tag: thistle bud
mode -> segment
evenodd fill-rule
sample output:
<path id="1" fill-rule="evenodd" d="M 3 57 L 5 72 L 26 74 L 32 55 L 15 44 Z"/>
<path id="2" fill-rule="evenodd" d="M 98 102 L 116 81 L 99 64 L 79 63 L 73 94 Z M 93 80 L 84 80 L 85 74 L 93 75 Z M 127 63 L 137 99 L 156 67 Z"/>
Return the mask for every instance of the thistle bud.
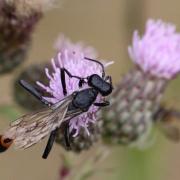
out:
<path id="1" fill-rule="evenodd" d="M 28 49 L 30 48 L 31 42 L 31 37 L 35 27 L 38 22 L 41 18 L 45 9 L 51 6 L 53 0 L 47 0 L 43 1 L 39 0 L 3 0 L 0 4 L 0 27 L 1 31 L 0 38 L 0 74 L 12 71 L 14 69 L 26 59 Z"/>

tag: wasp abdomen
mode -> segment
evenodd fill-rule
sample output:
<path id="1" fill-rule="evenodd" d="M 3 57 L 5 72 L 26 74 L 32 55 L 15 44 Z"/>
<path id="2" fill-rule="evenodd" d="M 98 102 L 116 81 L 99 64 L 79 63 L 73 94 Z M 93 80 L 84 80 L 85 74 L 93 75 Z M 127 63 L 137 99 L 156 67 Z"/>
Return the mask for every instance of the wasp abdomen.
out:
<path id="1" fill-rule="evenodd" d="M 0 153 L 4 152 L 10 147 L 13 142 L 13 140 L 8 138 L 4 138 L 1 134 L 0 137 Z"/>

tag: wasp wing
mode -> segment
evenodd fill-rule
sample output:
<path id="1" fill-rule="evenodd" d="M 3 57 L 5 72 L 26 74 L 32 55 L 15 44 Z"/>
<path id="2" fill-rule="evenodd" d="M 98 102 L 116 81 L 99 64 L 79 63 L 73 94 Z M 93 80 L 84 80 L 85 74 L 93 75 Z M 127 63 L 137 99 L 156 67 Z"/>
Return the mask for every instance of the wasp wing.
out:
<path id="1" fill-rule="evenodd" d="M 68 113 L 68 116 L 65 118 L 67 112 L 68 106 L 72 101 L 74 95 L 70 95 L 61 101 L 55 104 L 49 108 L 45 108 L 37 112 L 25 115 L 10 124 L 10 128 L 3 134 L 4 138 L 6 138 L 13 139 L 15 147 L 19 149 L 25 149 L 35 144 L 39 141 L 43 139 L 45 137 L 52 131 L 61 125 L 61 123 L 65 120 L 67 120 L 74 116 L 74 114 L 80 114 L 80 111 L 73 111 L 72 113 Z"/>

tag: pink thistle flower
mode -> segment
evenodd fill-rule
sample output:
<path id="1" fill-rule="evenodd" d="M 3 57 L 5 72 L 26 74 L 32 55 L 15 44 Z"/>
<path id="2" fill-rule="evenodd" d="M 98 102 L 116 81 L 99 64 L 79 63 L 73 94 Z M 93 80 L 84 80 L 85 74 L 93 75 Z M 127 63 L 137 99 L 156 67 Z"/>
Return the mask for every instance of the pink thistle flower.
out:
<path id="1" fill-rule="evenodd" d="M 147 24 L 146 25 L 145 34 L 144 34 L 141 39 L 137 31 L 134 32 L 132 46 L 129 46 L 128 51 L 129 49 L 129 54 L 132 60 L 138 65 L 139 65 L 144 72 L 148 72 L 153 75 L 162 78 L 170 79 L 180 72 L 180 34 L 175 32 L 176 28 L 175 29 L 175 25 L 168 23 L 164 23 L 164 22 L 160 20 L 154 21 L 156 20 L 148 20 Z"/>
<path id="2" fill-rule="evenodd" d="M 47 85 L 42 84 L 41 82 L 37 82 L 37 84 L 47 92 L 53 96 L 51 97 L 44 97 L 45 99 L 54 104 L 64 98 L 64 94 L 63 93 L 60 75 L 61 75 L 60 68 L 66 68 L 72 74 L 76 76 L 85 77 L 95 74 L 102 75 L 102 70 L 100 66 L 96 63 L 85 60 L 84 57 L 86 57 L 87 48 L 79 45 L 79 43 L 75 44 L 71 43 L 68 39 L 64 38 L 59 41 L 58 45 L 58 49 L 59 51 L 56 57 L 51 60 L 53 71 L 54 72 L 50 73 L 48 68 L 45 69 L 46 76 L 47 76 L 49 80 L 49 84 Z M 82 127 L 85 128 L 86 131 L 89 135 L 88 127 L 89 123 L 93 123 L 96 122 L 96 113 L 98 110 L 98 108 L 92 105 L 89 110 L 89 111 L 82 114 L 70 120 L 70 132 L 75 129 L 75 133 L 74 136 L 77 136 L 79 132 Z M 78 80 L 74 78 L 69 78 L 69 76 L 66 76 L 67 95 L 69 95 L 76 91 L 80 89 L 78 85 L 79 80 Z M 102 98 L 100 96 L 97 98 L 97 102 L 100 102 Z M 95 54 L 89 54 L 89 57 L 95 57 Z M 87 88 L 89 86 L 84 84 L 83 88 Z"/>
<path id="3" fill-rule="evenodd" d="M 140 38 L 137 31 L 134 32 L 132 46 L 128 46 L 129 54 L 135 64 L 135 65 L 121 80 L 114 89 L 114 90 L 110 97 L 110 106 L 107 108 L 102 110 L 102 114 L 104 118 L 103 125 L 103 137 L 110 142 L 137 146 L 145 148 L 145 145 L 151 145 L 147 143 L 151 138 L 152 127 L 156 124 L 157 120 L 155 117 L 162 108 L 161 103 L 162 98 L 169 81 L 180 72 L 180 34 L 176 33 L 174 25 L 165 23 L 162 21 L 148 20 L 144 35 Z"/>

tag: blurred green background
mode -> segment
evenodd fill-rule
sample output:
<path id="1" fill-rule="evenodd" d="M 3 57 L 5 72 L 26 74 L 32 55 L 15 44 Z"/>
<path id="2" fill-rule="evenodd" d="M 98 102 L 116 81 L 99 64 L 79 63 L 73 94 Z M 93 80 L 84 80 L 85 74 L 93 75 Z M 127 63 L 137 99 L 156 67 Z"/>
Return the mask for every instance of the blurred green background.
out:
<path id="1" fill-rule="evenodd" d="M 128 71 L 132 64 L 128 56 L 127 47 L 131 42 L 132 33 L 135 28 L 143 32 L 145 23 L 148 18 L 162 19 L 176 24 L 179 31 L 180 29 L 180 10 L 179 12 L 180 2 L 176 0 L 167 1 L 161 0 L 79 0 L 64 0 L 59 2 L 59 6 L 48 12 L 38 25 L 33 37 L 33 43 L 26 62 L 14 72 L 7 75 L 0 76 L 0 106 L 17 106 L 13 101 L 12 94 L 12 83 L 16 74 L 24 68 L 33 63 L 42 62 L 47 60 L 54 56 L 55 51 L 52 46 L 60 32 L 64 34 L 75 42 L 81 40 L 90 45 L 96 48 L 99 53 L 99 57 L 103 59 L 107 59 L 115 61 L 115 65 L 111 66 L 108 71 L 112 76 L 115 83 L 121 80 L 122 75 Z M 112 151 L 109 157 L 99 165 L 101 168 L 110 167 L 114 169 L 103 173 L 98 173 L 90 178 L 94 180 L 99 179 L 106 180 L 110 179 L 117 180 L 172 180 L 180 180 L 180 160 L 179 156 L 180 148 L 180 144 L 175 144 L 167 140 L 158 132 L 156 140 L 150 148 L 143 150 L 133 149 L 121 146 L 119 147 L 111 147 Z M 47 160 L 42 160 L 41 155 L 47 140 L 44 140 L 43 142 L 25 151 L 17 151 L 10 149 L 7 153 L 0 155 L 0 175 L 2 180 L 57 180 L 59 168 L 61 164 L 61 157 L 60 155 L 63 150 L 56 144 L 51 154 Z M 180 79 L 177 79 L 169 85 L 164 97 L 164 101 L 175 106 L 180 109 Z M 2 131 L 8 125 L 9 120 L 19 116 L 23 112 L 20 108 L 18 113 L 7 108 L 1 108 L 0 113 L 0 130 Z M 74 161 L 78 162 L 83 156 L 86 157 L 86 151 L 81 156 L 77 156 Z"/>

